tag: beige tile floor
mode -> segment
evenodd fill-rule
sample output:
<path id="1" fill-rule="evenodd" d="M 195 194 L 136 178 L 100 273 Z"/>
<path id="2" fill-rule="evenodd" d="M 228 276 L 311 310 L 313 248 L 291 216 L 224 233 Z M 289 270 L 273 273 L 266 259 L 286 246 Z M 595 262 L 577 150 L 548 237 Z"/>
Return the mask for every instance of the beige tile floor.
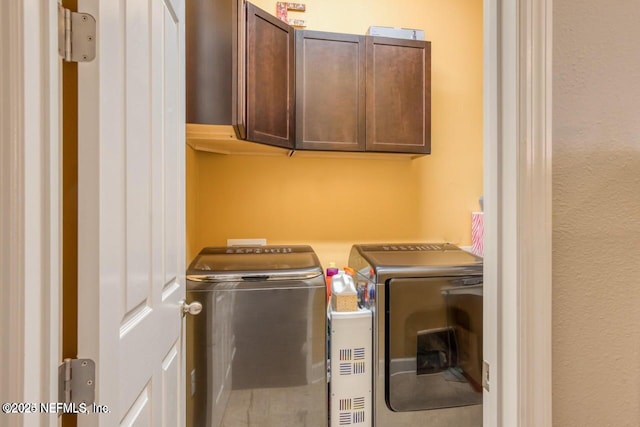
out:
<path id="1" fill-rule="evenodd" d="M 231 392 L 222 423 L 222 427 L 307 427 L 327 427 L 327 411 L 324 400 L 315 402 L 309 396 L 322 396 L 326 391 L 322 382 L 311 386 L 244 390 L 235 390 Z"/>
<path id="2" fill-rule="evenodd" d="M 279 388 L 244 390 L 235 390 L 231 392 L 221 427 L 327 427 L 328 423 L 326 419 L 327 415 L 324 401 L 309 404 L 309 394 L 317 395 L 320 390 L 307 387 L 291 387 L 287 388 Z M 425 411 L 402 412 L 400 417 L 390 411 L 381 411 L 376 427 L 482 427 L 482 405 L 475 405 L 460 408 Z M 324 384 L 318 384 L 314 386 L 324 389 Z"/>

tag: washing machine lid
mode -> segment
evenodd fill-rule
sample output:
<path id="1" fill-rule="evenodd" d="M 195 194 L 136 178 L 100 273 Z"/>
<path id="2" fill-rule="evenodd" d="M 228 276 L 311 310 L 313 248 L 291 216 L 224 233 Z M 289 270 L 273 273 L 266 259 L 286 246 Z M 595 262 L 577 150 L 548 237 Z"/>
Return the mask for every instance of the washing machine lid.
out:
<path id="1" fill-rule="evenodd" d="M 401 272 L 405 275 L 417 274 L 430 276 L 439 275 L 482 274 L 482 259 L 449 243 L 406 243 L 404 244 L 376 244 L 354 245 L 357 250 L 378 273 Z"/>
<path id="2" fill-rule="evenodd" d="M 271 245 L 265 246 L 211 247 L 204 248 L 192 262 L 187 271 L 187 279 L 196 282 L 218 282 L 252 280 L 305 280 L 322 275 L 322 268 L 316 255 L 311 247 L 306 245 L 278 246 Z"/>

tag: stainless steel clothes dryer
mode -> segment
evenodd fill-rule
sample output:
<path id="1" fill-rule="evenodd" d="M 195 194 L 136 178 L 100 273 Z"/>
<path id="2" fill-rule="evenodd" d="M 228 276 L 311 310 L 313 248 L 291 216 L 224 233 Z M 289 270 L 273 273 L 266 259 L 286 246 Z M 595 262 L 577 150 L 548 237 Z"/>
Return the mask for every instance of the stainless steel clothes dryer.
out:
<path id="1" fill-rule="evenodd" d="M 323 272 L 317 257 L 310 246 L 257 246 L 253 247 L 213 247 L 203 249 L 187 270 L 187 302 L 199 301 L 202 305 L 202 313 L 187 318 L 187 368 L 191 386 L 187 388 L 187 409 L 189 425 L 200 427 L 295 427 L 300 426 L 327 427 L 326 332 L 326 293 Z"/>
<path id="2" fill-rule="evenodd" d="M 477 427 L 482 426 L 482 389 L 481 385 L 483 272 L 482 259 L 450 244 L 377 244 L 373 245 L 353 245 L 348 264 L 357 271 L 357 279 L 360 289 L 366 286 L 373 314 L 374 352 L 373 392 L 374 427 L 415 427 Z"/>

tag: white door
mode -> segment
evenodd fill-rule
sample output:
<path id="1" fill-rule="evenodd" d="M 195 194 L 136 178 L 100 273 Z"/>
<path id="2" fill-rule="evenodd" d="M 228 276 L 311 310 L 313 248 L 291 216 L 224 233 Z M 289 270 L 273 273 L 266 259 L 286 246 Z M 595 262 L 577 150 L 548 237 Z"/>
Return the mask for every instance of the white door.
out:
<path id="1" fill-rule="evenodd" d="M 78 64 L 79 122 L 79 215 L 78 356 L 96 361 L 96 402 L 104 412 L 78 417 L 80 425 L 114 426 L 118 425 L 179 426 L 184 424 L 184 360 L 183 325 L 180 303 L 185 294 L 184 135 L 184 0 L 78 0 L 78 11 L 92 14 L 97 20 L 97 52 L 95 61 Z"/>

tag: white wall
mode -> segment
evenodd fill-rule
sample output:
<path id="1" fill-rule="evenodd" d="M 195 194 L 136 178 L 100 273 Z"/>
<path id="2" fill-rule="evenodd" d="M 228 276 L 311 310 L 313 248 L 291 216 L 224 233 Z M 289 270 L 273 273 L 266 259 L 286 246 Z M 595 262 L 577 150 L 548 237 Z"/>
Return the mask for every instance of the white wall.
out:
<path id="1" fill-rule="evenodd" d="M 556 427 L 640 426 L 640 1 L 559 0 L 554 2 L 553 172 L 553 420 Z"/>

